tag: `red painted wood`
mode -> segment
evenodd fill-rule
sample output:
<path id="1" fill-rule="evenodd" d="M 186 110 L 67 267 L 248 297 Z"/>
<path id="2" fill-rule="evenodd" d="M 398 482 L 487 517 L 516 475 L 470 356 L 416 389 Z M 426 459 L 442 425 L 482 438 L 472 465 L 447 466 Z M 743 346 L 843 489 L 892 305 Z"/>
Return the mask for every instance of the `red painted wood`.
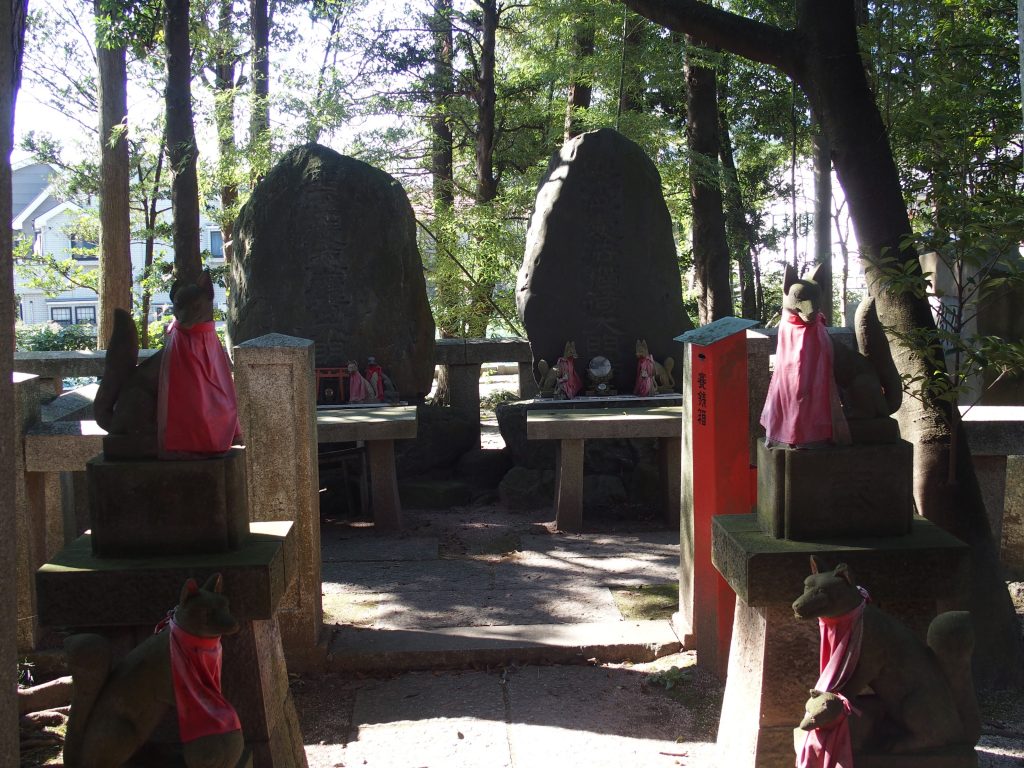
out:
<path id="1" fill-rule="evenodd" d="M 724 680 L 731 637 L 735 594 L 711 563 L 711 519 L 713 515 L 750 513 L 751 509 L 751 471 L 749 460 L 746 333 L 735 333 L 708 346 L 690 345 L 692 379 L 691 402 L 692 425 L 694 544 L 694 633 L 699 662 Z"/>

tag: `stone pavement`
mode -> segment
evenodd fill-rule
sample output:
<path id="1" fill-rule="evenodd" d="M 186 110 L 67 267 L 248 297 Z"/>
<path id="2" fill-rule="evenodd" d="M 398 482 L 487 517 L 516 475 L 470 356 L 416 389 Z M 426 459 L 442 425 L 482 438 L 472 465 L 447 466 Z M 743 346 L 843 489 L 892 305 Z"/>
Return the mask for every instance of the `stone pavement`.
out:
<path id="1" fill-rule="evenodd" d="M 293 679 L 292 688 L 303 731 L 310 768 L 366 766 L 373 768 L 537 768 L 585 766 L 589 768 L 713 766 L 722 689 L 696 670 L 694 653 L 681 651 L 665 618 L 643 619 L 633 615 L 637 585 L 675 584 L 678 570 L 678 535 L 656 521 L 639 519 L 630 511 L 584 518 L 592 532 L 578 535 L 551 533 L 551 510 L 519 513 L 484 504 L 445 512 L 407 512 L 405 532 L 382 537 L 358 522 L 325 519 L 322 528 L 324 615 L 332 630 L 325 671 Z M 980 768 L 1024 766 L 1024 703 L 1018 695 L 991 698 L 983 708 L 986 728 L 978 753 Z"/>

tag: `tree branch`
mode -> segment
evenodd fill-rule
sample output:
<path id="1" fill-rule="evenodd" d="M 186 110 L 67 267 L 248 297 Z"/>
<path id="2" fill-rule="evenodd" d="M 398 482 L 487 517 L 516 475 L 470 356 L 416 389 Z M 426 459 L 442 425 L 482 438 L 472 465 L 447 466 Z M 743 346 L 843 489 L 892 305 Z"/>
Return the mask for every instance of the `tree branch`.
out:
<path id="1" fill-rule="evenodd" d="M 703 45 L 721 49 L 755 61 L 773 66 L 791 76 L 796 76 L 796 33 L 719 9 L 698 0 L 622 0 L 623 4 L 643 16 L 669 29 L 689 34 Z"/>

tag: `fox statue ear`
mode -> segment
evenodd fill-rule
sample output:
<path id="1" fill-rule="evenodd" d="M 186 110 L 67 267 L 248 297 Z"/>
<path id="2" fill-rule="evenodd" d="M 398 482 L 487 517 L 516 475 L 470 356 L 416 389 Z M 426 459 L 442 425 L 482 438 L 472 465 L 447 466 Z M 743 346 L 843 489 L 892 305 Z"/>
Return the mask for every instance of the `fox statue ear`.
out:
<path id="1" fill-rule="evenodd" d="M 809 278 L 809 280 L 820 286 L 824 297 L 827 296 L 830 291 L 830 286 L 823 285 L 823 281 L 825 277 L 824 273 L 826 269 L 826 264 L 819 264 L 814 270 Z"/>
<path id="2" fill-rule="evenodd" d="M 204 590 L 220 593 L 223 591 L 223 581 L 221 573 L 218 572 L 211 575 L 203 587 Z"/>
<path id="3" fill-rule="evenodd" d="M 856 586 L 854 576 L 848 565 L 846 563 L 842 563 L 837 565 L 834 571 L 835 576 L 843 579 L 852 586 Z"/>
<path id="4" fill-rule="evenodd" d="M 785 267 L 783 287 L 783 293 L 788 294 L 790 287 L 799 279 L 795 269 L 792 265 L 787 263 Z"/>
<path id="5" fill-rule="evenodd" d="M 179 600 L 179 604 L 185 603 L 187 599 L 196 595 L 199 591 L 198 585 L 195 579 L 189 578 L 182 588 Z"/>
<path id="6" fill-rule="evenodd" d="M 819 574 L 822 568 L 820 561 L 816 555 L 811 555 L 809 559 L 810 561 L 810 565 L 811 573 L 815 575 Z"/>

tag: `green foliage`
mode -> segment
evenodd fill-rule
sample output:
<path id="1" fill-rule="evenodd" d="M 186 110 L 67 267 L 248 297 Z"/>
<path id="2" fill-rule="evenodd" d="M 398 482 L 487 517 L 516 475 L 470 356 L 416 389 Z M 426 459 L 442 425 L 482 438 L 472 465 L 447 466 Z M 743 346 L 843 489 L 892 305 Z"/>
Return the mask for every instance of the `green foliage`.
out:
<path id="1" fill-rule="evenodd" d="M 646 681 L 649 685 L 662 687 L 666 690 L 670 690 L 678 686 L 692 682 L 694 673 L 694 667 L 689 667 L 681 668 L 677 666 L 673 666 L 665 670 L 652 673 L 647 676 Z"/>
<path id="2" fill-rule="evenodd" d="M 55 323 L 31 324 L 19 324 L 16 328 L 16 348 L 20 351 L 58 351 L 87 350 L 96 348 L 96 328 L 92 325 L 71 325 L 63 327 Z"/>

